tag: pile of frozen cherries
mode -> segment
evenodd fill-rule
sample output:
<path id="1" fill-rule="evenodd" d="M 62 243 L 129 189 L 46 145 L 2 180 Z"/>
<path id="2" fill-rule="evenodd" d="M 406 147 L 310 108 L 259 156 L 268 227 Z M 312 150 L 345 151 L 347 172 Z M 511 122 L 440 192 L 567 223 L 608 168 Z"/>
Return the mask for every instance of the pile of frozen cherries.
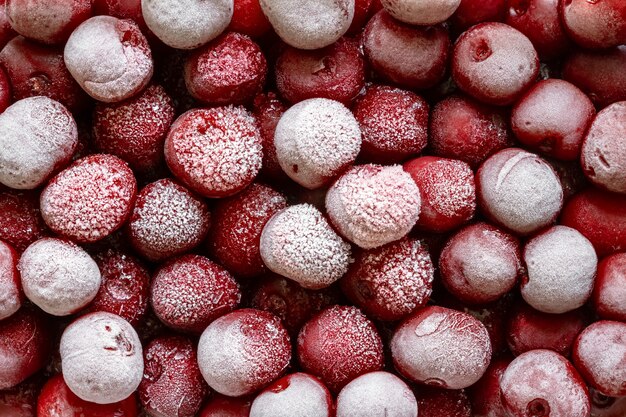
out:
<path id="1" fill-rule="evenodd" d="M 626 0 L 2 0 L 0 16 L 0 417 L 626 417 Z"/>

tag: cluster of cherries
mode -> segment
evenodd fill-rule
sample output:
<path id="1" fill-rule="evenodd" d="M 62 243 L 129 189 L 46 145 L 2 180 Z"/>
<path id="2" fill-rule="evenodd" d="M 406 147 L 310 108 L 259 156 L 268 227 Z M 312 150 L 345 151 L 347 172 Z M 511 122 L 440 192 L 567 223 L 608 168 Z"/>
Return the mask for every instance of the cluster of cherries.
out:
<path id="1" fill-rule="evenodd" d="M 8 0 L 0 2 L 0 395 L 0 416 L 8 417 L 626 417 L 626 1 L 612 0 Z"/>

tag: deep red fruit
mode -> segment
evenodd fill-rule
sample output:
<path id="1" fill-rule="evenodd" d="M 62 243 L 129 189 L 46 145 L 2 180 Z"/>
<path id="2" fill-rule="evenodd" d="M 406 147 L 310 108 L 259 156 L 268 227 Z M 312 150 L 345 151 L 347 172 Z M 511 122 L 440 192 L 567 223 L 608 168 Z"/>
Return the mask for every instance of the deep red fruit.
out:
<path id="1" fill-rule="evenodd" d="M 421 152 L 427 144 L 428 136 L 429 105 L 423 98 L 409 91 L 382 85 L 371 85 L 357 100 L 353 109 L 354 115 L 359 123 L 362 133 L 362 142 L 360 156 L 368 161 L 378 163 L 397 163 Z"/>
<path id="2" fill-rule="evenodd" d="M 14 38 L 17 34 L 13 29 L 10 22 L 5 5 L 7 0 L 0 0 L 0 48 L 3 48 L 10 40 Z"/>
<path id="3" fill-rule="evenodd" d="M 461 390 L 457 390 L 441 389 L 432 387 L 420 386 L 415 389 L 418 408 L 419 417 L 473 417 L 472 410 L 468 396 Z"/>
<path id="4" fill-rule="evenodd" d="M 138 390 L 140 400 L 143 407 L 149 415 L 163 417 L 195 417 L 199 410 L 204 399 L 208 393 L 208 388 L 198 368 L 197 359 L 194 343 L 191 339 L 181 336 L 164 336 L 152 340 L 144 350 L 144 375 Z"/>
<path id="5" fill-rule="evenodd" d="M 260 37 L 266 34 L 272 29 L 270 24 L 262 10 L 258 0 L 234 0 L 234 6 L 232 18 L 228 27 L 227 30 L 244 34 L 254 38 Z"/>
<path id="6" fill-rule="evenodd" d="M 592 304 L 596 313 L 601 319 L 614 320 L 626 322 L 626 253 L 620 253 L 605 258 L 599 263 L 592 298 Z"/>
<path id="7" fill-rule="evenodd" d="M 30 244 L 46 235 L 46 226 L 41 215 L 39 207 L 39 201 L 37 193 L 29 191 L 20 191 L 19 190 L 0 190 L 0 239 L 5 241 L 10 244 L 19 252 L 23 252 Z"/>
<path id="8" fill-rule="evenodd" d="M 584 48 L 595 48 L 599 49 L 608 48 L 626 43 L 626 3 L 620 0 L 605 0 L 601 1 L 593 0 L 562 0 L 560 4 L 560 11 L 564 25 L 568 33 L 574 41 Z"/>
<path id="9" fill-rule="evenodd" d="M 460 4 L 453 16 L 450 19 L 454 26 L 462 32 L 471 26 L 480 23 L 492 21 L 503 21 L 506 14 L 507 0 L 461 0 Z"/>
<path id="10" fill-rule="evenodd" d="M 35 376 L 10 389 L 0 391 L 0 415 L 10 417 L 37 417 L 37 397 L 41 389 L 42 382 L 40 377 Z"/>
<path id="11" fill-rule="evenodd" d="M 492 360 L 490 365 L 481 379 L 468 389 L 468 392 L 471 403 L 473 417 L 507 417 L 501 398 L 500 391 L 500 380 L 504 372 L 512 360 L 509 356 Z"/>
<path id="12" fill-rule="evenodd" d="M 252 403 L 252 399 L 248 397 L 229 397 L 218 394 L 214 394 L 210 399 L 200 413 L 198 417 L 249 417 L 250 413 L 250 408 Z"/>
<path id="13" fill-rule="evenodd" d="M 6 319 L 18 311 L 25 299 L 21 284 L 20 275 L 17 267 L 19 259 L 18 253 L 8 244 L 0 239 L 0 320 Z"/>
<path id="14" fill-rule="evenodd" d="M 93 0 L 93 5 L 94 15 L 108 15 L 123 19 L 130 19 L 136 22 L 140 27 L 143 32 L 149 35 L 149 30 L 146 25 L 142 15 L 141 0 Z"/>
<path id="15" fill-rule="evenodd" d="M 370 16 L 376 12 L 373 10 L 375 6 L 374 3 L 380 0 L 355 0 L 355 7 L 354 16 L 351 24 L 348 30 L 347 34 L 359 34 L 365 25 Z M 382 8 L 382 5 L 378 5 Z"/>
<path id="16" fill-rule="evenodd" d="M 263 154 L 262 168 L 260 174 L 272 181 L 280 183 L 288 180 L 288 177 L 280 166 L 276 154 L 276 150 L 274 142 L 274 134 L 278 123 L 281 117 L 288 107 L 273 91 L 259 94 L 254 100 L 253 105 L 253 113 L 256 118 L 262 140 Z"/>
<path id="17" fill-rule="evenodd" d="M 275 68 L 276 86 L 282 97 L 291 102 L 296 103 L 311 98 L 326 98 L 335 100 L 347 105 L 354 99 L 364 86 L 365 80 L 364 59 L 361 52 L 359 43 L 353 39 L 341 38 L 336 42 L 324 48 L 310 51 L 287 47 L 277 59 Z"/>
<path id="18" fill-rule="evenodd" d="M 12 90 L 10 80 L 5 71 L 6 70 L 0 69 L 0 111 L 4 111 L 11 103 Z M 1 60 L 1 54 L 0 57 Z"/>
<path id="19" fill-rule="evenodd" d="M 72 392 L 64 381 L 62 375 L 59 374 L 49 379 L 43 387 L 39 395 L 37 402 L 37 417 L 80 417 L 84 416 L 95 417 L 137 417 L 139 413 L 136 396 L 133 395 L 122 401 L 110 404 L 98 404 L 82 400 Z"/>

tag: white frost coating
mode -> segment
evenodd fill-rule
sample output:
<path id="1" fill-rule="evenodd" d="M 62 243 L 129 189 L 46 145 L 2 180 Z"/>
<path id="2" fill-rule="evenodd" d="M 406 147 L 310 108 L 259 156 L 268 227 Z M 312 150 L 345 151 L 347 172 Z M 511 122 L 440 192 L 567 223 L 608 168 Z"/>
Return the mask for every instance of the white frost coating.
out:
<path id="1" fill-rule="evenodd" d="M 342 389 L 337 398 L 337 417 L 418 417 L 418 405 L 414 394 L 402 380 L 391 373 L 381 371 L 368 373 L 353 380 Z"/>
<path id="2" fill-rule="evenodd" d="M 81 87 L 94 99 L 105 102 L 118 102 L 131 96 L 143 88 L 149 81 L 153 72 L 153 61 L 147 41 L 136 24 L 129 20 L 122 20 L 109 16 L 95 16 L 82 23 L 71 35 L 66 44 L 64 51 L 64 60 L 68 70 Z"/>
<path id="3" fill-rule="evenodd" d="M 60 164 L 69 161 L 78 143 L 77 126 L 71 114 L 62 104 L 47 97 L 39 96 L 20 100 L 9 107 L 0 115 L 0 183 L 15 189 L 33 189 L 43 184 Z"/>
<path id="4" fill-rule="evenodd" d="M 271 387 L 258 395 L 252 404 L 249 417 L 329 417 L 329 407 L 332 402 L 330 394 L 325 386 L 315 378 L 304 373 L 297 373 L 288 376 L 279 381 L 277 385 L 283 382 L 286 386 L 282 391 L 275 390 Z"/>
<path id="5" fill-rule="evenodd" d="M 54 0 L 31 0 L 23 1 L 8 1 L 6 5 L 6 13 L 11 25 L 12 29 L 27 38 L 33 39 L 45 43 L 58 43 L 61 39 L 58 38 L 62 33 L 70 24 L 74 16 L 77 2 L 73 0 L 58 1 Z"/>
<path id="6" fill-rule="evenodd" d="M 20 278 L 15 267 L 17 262 L 16 255 L 14 251 L 5 243 L 0 240 L 0 320 L 7 318 L 19 310 L 21 303 L 20 296 L 21 290 L 18 286 Z"/>
<path id="7" fill-rule="evenodd" d="M 192 49 L 200 46 L 214 39 L 224 31 L 232 19 L 234 4 L 234 0 L 142 0 L 141 4 L 143 16 L 147 26 L 161 41 L 174 48 L 183 49 Z"/>
<path id="8" fill-rule="evenodd" d="M 43 238 L 30 245 L 24 252 L 19 260 L 18 267 L 21 274 L 22 286 L 26 297 L 47 313 L 57 316 L 64 316 L 74 313 L 85 306 L 94 299 L 99 289 L 101 281 L 100 271 L 95 261 L 80 247 L 70 242 L 54 238 Z"/>
<path id="9" fill-rule="evenodd" d="M 299 49 L 319 49 L 334 43 L 348 30 L 353 20 L 355 9 L 355 0 L 260 0 L 261 7 L 277 34 L 288 44 Z"/>
<path id="10" fill-rule="evenodd" d="M 418 25 L 431 25 L 445 21 L 454 13 L 461 3 L 461 0 L 381 0 L 383 7 L 395 18 L 406 23 Z"/>
<path id="11" fill-rule="evenodd" d="M 260 253 L 264 263 L 272 271 L 297 282 L 303 287 L 311 289 L 318 289 L 327 287 L 339 279 L 346 273 L 351 261 L 351 249 L 349 244 L 344 241 L 332 229 L 320 211 L 310 204 L 301 204 L 286 208 L 277 213 L 268 221 L 263 230 L 260 240 Z"/>
<path id="12" fill-rule="evenodd" d="M 283 114 L 276 128 L 274 140 L 278 161 L 282 169 L 292 179 L 306 188 L 313 189 L 321 187 L 333 178 L 339 171 L 355 161 L 361 146 L 361 133 L 359 125 L 351 111 L 342 104 L 333 100 L 321 98 L 315 98 L 300 102 L 292 107 Z"/>
<path id="13" fill-rule="evenodd" d="M 512 231 L 522 234 L 529 234 L 551 223 L 562 208 L 563 192 L 560 180 L 549 164 L 536 155 L 520 149 L 510 148 L 497 153 L 484 162 L 477 174 L 477 180 L 480 202 L 492 218 Z"/>
<path id="14" fill-rule="evenodd" d="M 528 241 L 524 249 L 524 259 L 527 269 L 528 283 L 522 283 L 521 290 L 522 296 L 527 303 L 537 310 L 547 313 L 560 314 L 577 308 L 583 305 L 591 295 L 596 274 L 598 259 L 592 244 L 577 230 L 564 226 L 556 226 Z"/>
<path id="15" fill-rule="evenodd" d="M 62 336 L 60 343 L 60 352 L 63 377 L 71 391 L 83 400 L 101 404 L 108 404 L 121 401 L 129 397 L 138 387 L 142 379 L 144 366 L 141 342 L 135 330 L 126 320 L 114 314 L 103 312 L 96 312 L 79 318 L 67 327 Z"/>

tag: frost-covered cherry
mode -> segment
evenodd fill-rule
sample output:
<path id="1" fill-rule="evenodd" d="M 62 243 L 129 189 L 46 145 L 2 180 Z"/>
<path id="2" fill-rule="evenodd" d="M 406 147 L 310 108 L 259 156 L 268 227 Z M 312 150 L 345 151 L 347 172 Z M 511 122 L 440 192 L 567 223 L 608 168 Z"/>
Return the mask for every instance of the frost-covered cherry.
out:
<path id="1" fill-rule="evenodd" d="M 538 156 L 518 148 L 509 148 L 498 152 L 483 163 L 476 176 L 477 191 L 479 203 L 485 214 L 495 222 L 519 234 L 526 235 L 538 230 L 552 223 L 560 212 L 563 201 L 563 190 L 560 180 L 551 166 Z"/>
<path id="2" fill-rule="evenodd" d="M 215 319 L 235 309 L 240 302 L 241 294 L 237 283 L 229 272 L 207 258 L 198 255 L 188 254 L 168 262 L 157 271 L 151 283 L 150 296 L 151 305 L 156 315 L 164 324 L 177 330 L 199 334 Z"/>
<path id="3" fill-rule="evenodd" d="M 596 253 L 590 241 L 576 230 L 566 226 L 558 225 L 544 231 L 527 242 L 524 248 L 523 258 L 526 265 L 526 272 L 527 276 L 522 279 L 521 288 L 521 294 L 525 301 L 537 310 L 547 313 L 559 314 L 575 309 L 581 306 L 588 300 L 592 293 L 598 260 Z"/>
<path id="4" fill-rule="evenodd" d="M 0 183 L 15 189 L 33 189 L 45 183 L 54 172 L 64 167 L 70 160 L 77 146 L 78 140 L 77 124 L 71 114 L 61 103 L 44 96 L 39 96 L 22 99 L 7 108 L 0 116 Z"/>
<path id="5" fill-rule="evenodd" d="M 276 127 L 274 142 L 278 161 L 284 172 L 292 179 L 304 187 L 311 189 L 319 188 L 331 181 L 354 162 L 359 152 L 361 144 L 361 132 L 357 121 L 348 108 L 336 101 L 322 98 L 313 98 L 299 103 L 288 109 L 282 116 Z"/>
<path id="6" fill-rule="evenodd" d="M 57 374 L 49 379 L 42 388 L 37 401 L 37 417 L 73 417 L 83 415 L 93 417 L 137 417 L 139 414 L 136 395 L 132 395 L 121 401 L 109 404 L 98 404 L 83 400 L 74 394 L 67 385 L 64 380 L 62 374 Z"/>
<path id="7" fill-rule="evenodd" d="M 151 51 L 147 41 L 137 24 L 131 20 L 122 20 L 109 16 L 95 16 L 82 23 L 72 34 L 65 45 L 64 54 L 64 61 L 69 71 L 81 87 L 94 99 L 105 102 L 117 102 L 133 96 L 144 88 L 148 84 L 153 72 L 153 63 Z"/>
<path id="8" fill-rule="evenodd" d="M 512 360 L 512 358 L 507 356 L 500 358 L 494 358 L 481 379 L 467 389 L 471 403 L 471 410 L 474 417 L 508 417 L 505 412 L 500 393 L 500 378 Z"/>
<path id="9" fill-rule="evenodd" d="M 371 317 L 381 320 L 395 321 L 405 317 L 420 307 L 424 306 L 431 296 L 434 273 L 434 268 L 428 250 L 421 241 L 408 237 L 371 250 L 360 250 L 355 253 L 355 261 L 341 281 L 341 287 L 347 297 Z"/>
<path id="10" fill-rule="evenodd" d="M 428 131 L 429 109 L 428 103 L 421 97 L 409 91 L 382 85 L 372 85 L 367 88 L 364 94 L 358 98 L 353 109 L 354 115 L 360 126 L 362 134 L 362 143 L 360 157 L 372 162 L 383 163 L 396 163 L 401 162 L 410 156 L 418 155 L 426 146 L 428 141 Z"/>
<path id="11" fill-rule="evenodd" d="M 288 334 L 280 322 L 279 318 L 268 312 L 252 309 L 240 309 L 216 319 L 207 327 L 200 338 L 198 349 L 198 363 L 201 372 L 210 387 L 219 393 L 230 396 L 240 396 L 250 394 L 264 387 L 279 377 L 286 369 L 291 359 L 291 345 Z"/>
<path id="12" fill-rule="evenodd" d="M 406 162 L 403 166 L 404 170 L 410 174 L 420 190 L 421 202 L 420 215 L 416 226 L 421 230 L 440 233 L 455 229 L 467 222 L 474 216 L 476 205 L 476 195 L 474 173 L 468 164 L 462 161 L 431 156 L 424 156 Z"/>
<path id="13" fill-rule="evenodd" d="M 485 22 L 496 21 L 503 21 L 506 14 L 507 4 L 507 0 L 461 0 L 458 8 L 450 19 L 453 26 L 459 30 L 464 30 L 476 24 Z"/>
<path id="14" fill-rule="evenodd" d="M 122 19 L 130 19 L 136 22 L 143 32 L 153 37 L 146 25 L 145 21 L 142 14 L 142 9 L 141 0 L 92 0 L 93 4 L 94 15 L 107 15 Z"/>
<path id="15" fill-rule="evenodd" d="M 136 196 L 136 180 L 132 171 L 125 162 L 114 156 L 106 154 L 94 154 L 78 160 L 51 179 L 41 195 L 41 213 L 48 227 L 55 232 L 78 242 L 95 242 L 110 235 L 121 227 L 129 216 Z"/>
<path id="16" fill-rule="evenodd" d="M 610 104 L 597 114 L 590 127 L 582 144 L 581 157 L 581 164 L 587 178 L 597 186 L 613 192 L 626 193 L 626 150 L 620 144 L 626 135 L 626 101 Z"/>
<path id="17" fill-rule="evenodd" d="M 284 417 L 303 416 L 330 417 L 334 416 L 334 404 L 333 399 L 329 391 L 316 377 L 303 373 L 296 373 L 285 376 L 264 389 L 254 400 L 250 410 L 250 417 Z"/>
<path id="18" fill-rule="evenodd" d="M 260 0 L 260 6 L 276 32 L 284 42 L 296 48 L 309 50 L 322 48 L 335 42 L 350 28 L 355 10 L 355 0 Z"/>
<path id="19" fill-rule="evenodd" d="M 159 261 L 188 251 L 199 245 L 207 235 L 210 224 L 210 214 L 206 203 L 187 189 L 171 179 L 161 179 L 146 186 L 138 194 L 128 225 L 130 242 L 137 252 L 147 259 L 154 261 Z"/>
<path id="20" fill-rule="evenodd" d="M 191 189 L 206 197 L 215 198 L 230 196 L 240 191 L 251 183 L 259 172 L 262 161 L 262 140 L 254 117 L 243 108 L 230 106 L 190 110 L 176 119 L 169 132 L 165 142 L 165 156 L 167 164 L 173 174 Z"/>
<path id="21" fill-rule="evenodd" d="M 590 403 L 587 389 L 579 374 L 567 359 L 552 350 L 539 350 L 528 351 L 514 359 L 506 369 L 500 380 L 502 402 L 507 415 L 518 417 L 586 417 L 590 415 Z"/>
<path id="22" fill-rule="evenodd" d="M 234 32 L 230 32 L 221 36 L 210 43 L 192 52 L 185 61 L 184 72 L 185 84 L 190 94 L 200 101 L 211 105 L 244 104 L 250 102 L 263 87 L 267 72 L 267 63 L 262 51 L 256 43 L 246 35 Z"/>
<path id="23" fill-rule="evenodd" d="M 80 310 L 92 301 L 98 292 L 101 282 L 101 275 L 98 266 L 91 256 L 80 247 L 71 242 L 54 238 L 43 238 L 30 245 L 21 256 L 18 266 L 21 276 L 22 287 L 27 298 L 47 313 L 57 316 L 64 316 L 72 314 Z"/>
<path id="24" fill-rule="evenodd" d="M 539 71 L 539 62 L 537 54 L 530 40 L 523 34 L 516 29 L 502 23 L 494 22 L 490 22 L 477 25 L 469 29 L 460 36 L 455 45 L 452 58 L 452 75 L 459 88 L 473 97 L 488 104 L 503 105 L 508 105 L 515 101 L 520 95 L 534 83 Z"/>
<path id="25" fill-rule="evenodd" d="M 217 394 L 213 394 L 200 413 L 198 417 L 249 417 L 252 400 L 250 397 L 230 397 Z"/>
<path id="26" fill-rule="evenodd" d="M 597 315 L 603 319 L 610 320 L 614 320 L 626 322 L 626 253 L 619 253 L 605 258 L 600 262 L 598 266 L 596 279 L 592 296 L 592 304 Z"/>
<path id="27" fill-rule="evenodd" d="M 520 243 L 514 236 L 491 225 L 481 222 L 464 228 L 451 237 L 442 251 L 439 260 L 439 269 L 442 281 L 450 293 L 463 302 L 474 304 L 483 304 L 494 301 L 501 297 L 515 286 L 522 271 Z"/>
<path id="28" fill-rule="evenodd" d="M 104 312 L 96 312 L 84 316 L 71 323 L 63 332 L 60 343 L 61 365 L 64 379 L 71 391 L 83 400 L 101 404 L 108 404 L 121 401 L 129 397 L 138 387 L 142 379 L 144 368 L 141 342 L 136 332 L 128 322 L 116 315 Z"/>
<path id="29" fill-rule="evenodd" d="M 39 193 L 31 191 L 2 190 L 0 193 L 0 239 L 11 245 L 19 252 L 23 252 L 30 244 L 44 236 L 47 232 L 46 226 L 41 216 L 39 208 Z"/>
<path id="30" fill-rule="evenodd" d="M 514 310 L 509 319 L 507 329 L 507 342 L 510 350 L 516 356 L 528 351 L 536 349 L 550 349 L 564 356 L 569 356 L 572 346 L 577 336 L 586 326 L 585 312 L 579 309 L 560 314 L 551 314 L 539 312 L 521 301 Z"/>
<path id="31" fill-rule="evenodd" d="M 407 89 L 424 89 L 432 87 L 442 80 L 445 74 L 448 62 L 449 51 L 451 43 L 448 32 L 443 26 L 418 27 L 407 25 L 396 20 L 384 11 L 380 11 L 370 19 L 363 34 L 363 47 L 366 56 L 375 71 L 385 79 Z"/>
<path id="32" fill-rule="evenodd" d="M 57 44 L 65 42 L 75 28 L 92 15 L 92 0 L 68 0 L 64 1 L 48 0 L 6 0 L 6 13 L 13 30 L 26 37 L 47 44 Z"/>
<path id="33" fill-rule="evenodd" d="M 339 392 L 346 384 L 362 374 L 381 370 L 384 363 L 382 341 L 374 325 L 358 308 L 350 306 L 334 306 L 322 311 L 303 326 L 298 337 L 297 351 L 298 359 L 302 369 L 318 377 L 335 393 Z"/>
<path id="34" fill-rule="evenodd" d="M 358 41 L 348 38 L 342 38 L 325 48 L 307 51 L 291 47 L 286 47 L 276 60 L 275 73 L 277 89 L 286 100 L 294 103 L 313 98 L 325 98 L 335 100 L 347 105 L 358 95 L 365 83 L 365 63 Z"/>
<path id="35" fill-rule="evenodd" d="M 266 271 L 260 252 L 260 239 L 264 226 L 271 217 L 279 211 L 287 207 L 286 197 L 281 193 L 265 185 L 255 183 L 236 195 L 226 199 L 218 201 L 213 208 L 212 217 L 212 226 L 207 243 L 209 250 L 213 257 L 228 270 L 237 276 L 246 277 L 251 277 L 259 275 Z"/>
<path id="36" fill-rule="evenodd" d="M 288 177 L 281 168 L 276 155 L 276 150 L 274 142 L 274 137 L 277 124 L 284 113 L 288 108 L 284 101 L 280 99 L 276 93 L 272 91 L 260 94 L 254 99 L 253 106 L 253 113 L 257 121 L 262 141 L 263 155 L 262 167 L 259 175 L 272 181 L 272 183 L 280 183 L 288 181 Z"/>
<path id="37" fill-rule="evenodd" d="M 456 390 L 436 388 L 428 386 L 418 386 L 414 392 L 417 400 L 419 417 L 475 417 L 472 412 L 470 401 L 464 390 Z"/>
<path id="38" fill-rule="evenodd" d="M 409 24 L 426 26 L 444 22 L 454 13 L 461 3 L 461 0 L 381 0 L 383 7 L 395 18 L 401 21 Z"/>
<path id="39" fill-rule="evenodd" d="M 362 375 L 348 383 L 341 391 L 337 398 L 337 417 L 364 417 L 379 416 L 402 417 L 418 417 L 418 407 L 415 396 L 406 383 L 396 376 L 388 372 L 378 371 Z"/>
<path id="40" fill-rule="evenodd" d="M 562 20 L 569 36 L 579 45 L 586 48 L 604 49 L 619 45 L 626 44 L 626 4 L 620 0 L 589 1 L 581 0 L 568 0 L 559 2 Z"/>
<path id="41" fill-rule="evenodd" d="M 399 166 L 361 165 L 351 169 L 334 183 L 326 195 L 326 207 L 330 220 L 342 235 L 361 248 L 370 249 L 395 241 L 405 236 L 417 222 L 420 212 L 420 191 L 410 175 Z"/>
<path id="42" fill-rule="evenodd" d="M 525 145 L 543 154 L 562 160 L 576 160 L 579 156 L 583 141 L 588 127 L 595 115 L 595 109 L 590 99 L 580 90 L 569 82 L 557 79 L 547 79 L 536 84 L 516 103 L 511 115 L 511 127 L 517 139 Z"/>
<path id="43" fill-rule="evenodd" d="M 486 159 L 494 153 L 512 144 L 512 138 L 509 132 L 507 120 L 508 114 L 502 109 L 498 107 L 487 106 L 467 97 L 457 96 L 451 96 L 440 101 L 434 106 L 430 122 L 430 147 L 435 155 L 465 161 L 473 168 L 476 168 Z"/>
<path id="44" fill-rule="evenodd" d="M 194 342 L 189 338 L 181 336 L 161 336 L 151 341 L 144 350 L 144 362 L 145 366 L 143 378 L 138 389 L 139 396 L 142 406 L 148 415 L 156 417 L 192 417 L 196 416 L 208 392 L 208 388 L 199 370 Z"/>
<path id="45" fill-rule="evenodd" d="M 300 204 L 289 207 L 278 212 L 266 223 L 260 238 L 260 255 L 267 268 L 272 271 L 295 281 L 305 288 L 312 289 L 318 289 L 327 287 L 344 275 L 348 268 L 351 258 L 351 246 L 336 234 L 320 211 L 310 204 Z"/>
<path id="46" fill-rule="evenodd" d="M 0 322 L 0 356 L 2 360 L 2 366 L 0 366 L 0 389 L 4 390 L 15 386 L 25 380 L 43 367 L 49 360 L 52 353 L 54 337 L 49 319 L 38 309 L 25 305 L 16 313 Z"/>
<path id="47" fill-rule="evenodd" d="M 117 103 L 98 103 L 93 114 L 93 143 L 98 151 L 115 155 L 126 161 L 135 171 L 143 175 L 153 175 L 160 170 L 164 162 L 163 145 L 168 131 L 174 120 L 175 111 L 172 100 L 161 85 L 151 85 L 140 94 L 127 100 Z"/>
<path id="48" fill-rule="evenodd" d="M 24 295 L 22 289 L 20 275 L 17 267 L 19 256 L 15 250 L 8 244 L 0 239 L 0 320 L 5 319 L 18 311 L 24 300 Z"/>
<path id="49" fill-rule="evenodd" d="M 468 387 L 480 379 L 490 362 L 492 351 L 489 335 L 485 326 L 471 315 L 458 311 L 436 306 L 430 306 L 419 310 L 408 318 L 396 329 L 390 344 L 394 366 L 402 375 L 414 381 L 433 386 L 451 389 L 460 389 Z"/>
<path id="50" fill-rule="evenodd" d="M 229 24 L 233 15 L 234 0 L 180 0 L 172 1 L 142 0 L 141 5 L 143 17 L 148 27 L 162 42 L 171 47 L 179 49 L 194 49 L 212 40 L 222 33 Z"/>
<path id="51" fill-rule="evenodd" d="M 260 0 L 234 0 L 233 15 L 227 30 L 244 34 L 254 38 L 258 38 L 268 33 L 272 28 L 260 5 Z"/>

